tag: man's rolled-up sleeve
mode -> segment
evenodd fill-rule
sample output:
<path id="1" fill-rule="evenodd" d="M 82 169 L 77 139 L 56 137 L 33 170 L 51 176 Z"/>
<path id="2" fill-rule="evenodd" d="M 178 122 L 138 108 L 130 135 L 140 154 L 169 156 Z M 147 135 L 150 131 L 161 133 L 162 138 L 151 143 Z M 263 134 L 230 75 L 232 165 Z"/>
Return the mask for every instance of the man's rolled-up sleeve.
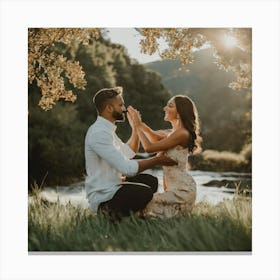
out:
<path id="1" fill-rule="evenodd" d="M 115 141 L 116 140 L 120 146 L 120 149 L 123 154 L 129 159 L 132 159 L 136 154 L 127 143 L 123 143 L 116 135 Z"/>
<path id="2" fill-rule="evenodd" d="M 138 172 L 139 167 L 137 161 L 127 159 L 113 144 L 113 136 L 109 133 L 105 131 L 101 131 L 91 136 L 91 146 L 94 151 L 102 158 L 106 161 L 117 170 L 124 175 L 129 176 L 135 176 Z"/>

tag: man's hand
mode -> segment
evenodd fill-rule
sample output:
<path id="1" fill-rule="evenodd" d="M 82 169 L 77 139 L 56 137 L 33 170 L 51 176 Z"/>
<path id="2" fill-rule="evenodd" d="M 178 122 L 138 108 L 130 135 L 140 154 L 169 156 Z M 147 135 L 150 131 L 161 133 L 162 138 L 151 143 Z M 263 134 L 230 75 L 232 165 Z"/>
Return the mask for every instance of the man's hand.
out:
<path id="1" fill-rule="evenodd" d="M 159 162 L 160 165 L 165 166 L 173 166 L 179 164 L 176 161 L 166 156 L 162 153 L 158 153 L 156 157 L 158 158 Z"/>
<path id="2" fill-rule="evenodd" d="M 138 173 L 139 173 L 147 169 L 151 168 L 155 166 L 170 166 L 177 165 L 178 163 L 170 158 L 162 154 L 161 154 L 151 158 L 142 160 L 138 160 L 139 170 L 138 168 Z"/>
<path id="3" fill-rule="evenodd" d="M 131 106 L 130 105 L 127 109 L 128 113 L 127 111 L 127 117 L 131 127 L 134 128 L 140 127 L 142 123 L 141 116 L 139 112 L 140 111 L 138 111 Z"/>
<path id="4" fill-rule="evenodd" d="M 133 120 L 132 115 L 129 109 L 127 111 L 127 117 L 129 124 L 133 130 L 134 129 L 135 129 Z"/>
<path id="5" fill-rule="evenodd" d="M 130 147 L 135 153 L 138 151 L 139 147 L 139 138 L 136 124 L 135 124 L 133 115 L 137 113 L 135 111 L 139 112 L 132 107 L 133 106 L 128 106 L 127 111 L 127 118 L 130 125 L 132 129 L 132 133 L 127 143 Z"/>

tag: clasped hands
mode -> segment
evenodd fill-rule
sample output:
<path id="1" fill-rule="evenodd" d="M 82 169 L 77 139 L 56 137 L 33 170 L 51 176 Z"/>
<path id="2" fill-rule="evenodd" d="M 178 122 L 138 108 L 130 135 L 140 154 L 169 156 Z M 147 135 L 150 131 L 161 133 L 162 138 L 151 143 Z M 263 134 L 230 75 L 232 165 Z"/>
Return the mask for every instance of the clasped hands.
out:
<path id="1" fill-rule="evenodd" d="M 130 126 L 134 129 L 139 128 L 141 127 L 142 121 L 140 112 L 131 106 L 128 106 L 127 111 L 127 116 Z"/>
<path id="2" fill-rule="evenodd" d="M 127 117 L 130 125 L 134 130 L 138 131 L 140 130 L 142 125 L 142 121 L 140 112 L 131 106 L 128 106 L 127 111 Z M 170 158 L 166 156 L 164 151 L 159 151 L 156 156 L 160 162 L 161 165 L 171 166 L 179 164 L 177 162 Z"/>

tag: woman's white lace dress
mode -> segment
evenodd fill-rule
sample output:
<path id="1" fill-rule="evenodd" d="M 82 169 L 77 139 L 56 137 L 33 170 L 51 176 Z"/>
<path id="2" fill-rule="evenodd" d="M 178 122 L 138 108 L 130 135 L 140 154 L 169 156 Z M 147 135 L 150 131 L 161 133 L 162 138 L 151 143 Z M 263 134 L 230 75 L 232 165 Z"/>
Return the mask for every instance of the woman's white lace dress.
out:
<path id="1" fill-rule="evenodd" d="M 146 207 L 143 214 L 146 216 L 163 217 L 161 218 L 168 217 L 166 218 L 172 217 L 178 214 L 187 213 L 191 211 L 194 205 L 196 197 L 196 184 L 194 180 L 187 170 L 188 154 L 188 150 L 180 146 L 176 146 L 166 152 L 166 155 L 171 158 L 178 162 L 178 165 L 172 166 L 163 166 L 163 174 L 165 186 L 165 192 L 161 193 L 155 193 L 153 198 Z"/>

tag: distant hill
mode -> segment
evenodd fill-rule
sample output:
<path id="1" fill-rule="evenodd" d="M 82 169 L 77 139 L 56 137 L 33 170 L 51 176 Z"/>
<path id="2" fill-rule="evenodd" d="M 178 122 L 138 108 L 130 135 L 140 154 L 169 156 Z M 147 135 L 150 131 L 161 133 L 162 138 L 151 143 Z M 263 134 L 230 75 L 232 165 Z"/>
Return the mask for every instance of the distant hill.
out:
<path id="1" fill-rule="evenodd" d="M 167 88 L 171 95 L 182 94 L 189 96 L 193 99 L 197 106 L 201 121 L 202 131 L 204 138 L 204 148 L 239 151 L 246 142 L 250 142 L 251 134 L 251 122 L 250 118 L 251 104 L 251 93 L 246 91 L 236 92 L 229 88 L 228 84 L 234 80 L 234 74 L 220 69 L 214 64 L 213 49 L 205 49 L 194 53 L 194 63 L 183 67 L 180 61 L 172 60 L 165 60 L 148 63 L 144 65 L 149 70 L 158 72 L 161 76 L 163 85 Z"/>
<path id="2" fill-rule="evenodd" d="M 218 68 L 213 62 L 214 61 L 213 54 L 213 50 L 209 48 L 210 49 L 205 49 L 195 53 L 194 56 L 194 63 L 183 66 L 179 60 L 165 60 L 148 63 L 144 65 L 146 68 L 157 72 L 161 75 L 164 86 L 174 95 L 177 94 L 190 94 L 192 95 L 211 85 L 212 89 L 217 89 L 223 87 L 227 87 L 230 81 L 234 79 L 233 73 L 226 72 Z"/>

